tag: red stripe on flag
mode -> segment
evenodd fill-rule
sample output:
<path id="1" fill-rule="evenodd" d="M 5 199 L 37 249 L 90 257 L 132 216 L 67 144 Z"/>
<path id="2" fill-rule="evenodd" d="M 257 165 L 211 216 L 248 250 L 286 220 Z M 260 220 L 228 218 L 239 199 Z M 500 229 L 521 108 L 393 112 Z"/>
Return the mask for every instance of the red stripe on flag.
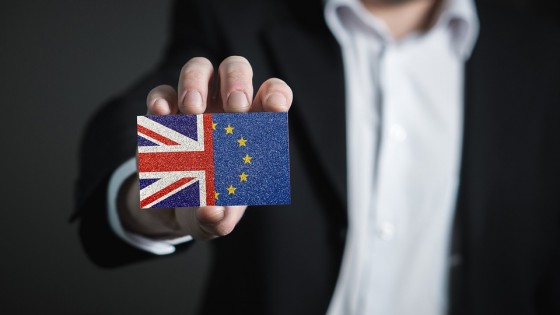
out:
<path id="1" fill-rule="evenodd" d="M 180 144 L 176 142 L 151 130 L 140 125 L 137 125 L 137 131 L 162 143 L 166 145 L 177 145 Z"/>
<path id="2" fill-rule="evenodd" d="M 206 182 L 206 205 L 215 205 L 214 188 L 214 163 L 213 146 L 212 123 L 212 114 L 203 114 L 204 144 L 204 151 L 167 152 L 150 152 L 138 153 L 138 170 L 140 173 L 149 172 L 186 171 L 204 171 Z"/>
<path id="3" fill-rule="evenodd" d="M 140 207 L 143 208 L 147 207 L 149 204 L 153 202 L 171 192 L 176 189 L 194 179 L 192 178 L 182 178 L 177 181 L 164 188 L 140 201 Z"/>
<path id="4" fill-rule="evenodd" d="M 213 120 L 211 114 L 203 114 L 203 123 L 205 135 L 204 143 L 205 147 L 206 157 L 207 161 L 205 166 L 206 176 L 206 202 L 208 206 L 215 205 L 215 201 L 214 172 L 214 166 L 213 143 L 213 130 L 212 126 Z"/>

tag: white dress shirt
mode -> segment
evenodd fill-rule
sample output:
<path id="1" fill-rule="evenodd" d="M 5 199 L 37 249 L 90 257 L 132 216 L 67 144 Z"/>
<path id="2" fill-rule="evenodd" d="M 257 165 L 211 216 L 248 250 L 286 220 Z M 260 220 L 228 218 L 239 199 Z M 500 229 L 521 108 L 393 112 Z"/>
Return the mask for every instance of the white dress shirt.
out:
<path id="1" fill-rule="evenodd" d="M 123 183 L 131 176 L 137 174 L 137 166 L 136 157 L 132 157 L 113 172 L 109 180 L 107 195 L 107 204 L 109 225 L 115 234 L 124 241 L 137 248 L 157 255 L 165 255 L 175 252 L 175 245 L 186 242 L 193 240 L 191 236 L 186 236 L 179 238 L 167 240 L 156 240 L 128 231 L 122 225 L 117 210 L 117 198 L 119 190 Z"/>
<path id="2" fill-rule="evenodd" d="M 327 23 L 342 48 L 346 87 L 349 218 L 348 236 L 337 286 L 328 311 L 329 315 L 374 314 L 423 314 L 436 315 L 445 313 L 450 231 L 458 183 L 462 135 L 463 67 L 475 43 L 478 31 L 478 21 L 472 0 L 451 0 L 446 2 L 434 26 L 427 33 L 411 35 L 399 41 L 392 40 L 383 22 L 369 13 L 359 0 L 331 0 L 324 6 Z M 158 255 L 173 253 L 175 244 L 191 240 L 190 236 L 170 241 L 153 240 L 127 231 L 122 227 L 116 209 L 117 190 L 127 178 L 136 172 L 135 158 L 131 158 L 112 174 L 108 189 L 109 224 L 118 236 L 133 246 Z"/>
<path id="3" fill-rule="evenodd" d="M 468 0 L 452 0 L 445 3 L 435 25 L 423 34 L 413 34 L 397 42 L 391 37 L 384 22 L 370 14 L 359 0 L 331 0 L 325 7 L 325 17 L 330 30 L 341 45 L 346 79 L 347 147 L 348 158 L 349 228 L 341 270 L 328 313 L 332 315 L 365 314 L 427 314 L 431 315 L 444 314 L 446 310 L 446 287 L 451 226 L 457 193 L 462 137 L 463 69 L 477 36 L 478 21 L 473 3 Z"/>

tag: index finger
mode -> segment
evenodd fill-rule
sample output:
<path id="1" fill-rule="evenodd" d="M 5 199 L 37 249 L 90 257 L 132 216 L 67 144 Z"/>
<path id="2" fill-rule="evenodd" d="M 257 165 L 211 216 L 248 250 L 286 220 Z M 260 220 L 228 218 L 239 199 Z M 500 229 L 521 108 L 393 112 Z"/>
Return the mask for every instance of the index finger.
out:
<path id="1" fill-rule="evenodd" d="M 178 86 L 178 107 L 180 112 L 184 114 L 200 114 L 204 113 L 207 107 L 209 86 L 213 76 L 213 67 L 211 63 L 208 59 L 201 57 L 196 57 L 191 59 L 185 64 L 181 70 Z"/>

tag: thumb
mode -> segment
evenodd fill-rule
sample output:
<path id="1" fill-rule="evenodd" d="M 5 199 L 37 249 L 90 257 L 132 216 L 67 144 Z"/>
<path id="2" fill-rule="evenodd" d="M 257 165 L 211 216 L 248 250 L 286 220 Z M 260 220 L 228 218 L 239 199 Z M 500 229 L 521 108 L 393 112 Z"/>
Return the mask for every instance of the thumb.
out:
<path id="1" fill-rule="evenodd" d="M 196 239 L 205 240 L 227 235 L 234 229 L 246 210 L 247 206 L 230 206 L 226 207 L 216 206 L 209 206 L 197 208 L 175 208 L 175 215 L 178 223 L 182 230 Z"/>

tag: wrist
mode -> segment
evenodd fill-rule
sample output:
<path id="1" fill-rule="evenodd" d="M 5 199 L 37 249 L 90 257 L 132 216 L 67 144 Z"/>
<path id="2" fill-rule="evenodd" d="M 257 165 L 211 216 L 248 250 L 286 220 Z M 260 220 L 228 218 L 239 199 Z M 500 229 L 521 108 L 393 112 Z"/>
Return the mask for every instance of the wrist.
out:
<path id="1" fill-rule="evenodd" d="M 139 205 L 139 183 L 136 174 L 124 181 L 118 192 L 117 201 L 117 211 L 123 227 L 128 231 L 149 237 L 155 239 L 170 239 L 185 236 L 185 233 L 181 231 L 181 228 L 177 222 L 175 215 L 175 209 L 168 208 L 162 209 L 141 209 Z"/>

